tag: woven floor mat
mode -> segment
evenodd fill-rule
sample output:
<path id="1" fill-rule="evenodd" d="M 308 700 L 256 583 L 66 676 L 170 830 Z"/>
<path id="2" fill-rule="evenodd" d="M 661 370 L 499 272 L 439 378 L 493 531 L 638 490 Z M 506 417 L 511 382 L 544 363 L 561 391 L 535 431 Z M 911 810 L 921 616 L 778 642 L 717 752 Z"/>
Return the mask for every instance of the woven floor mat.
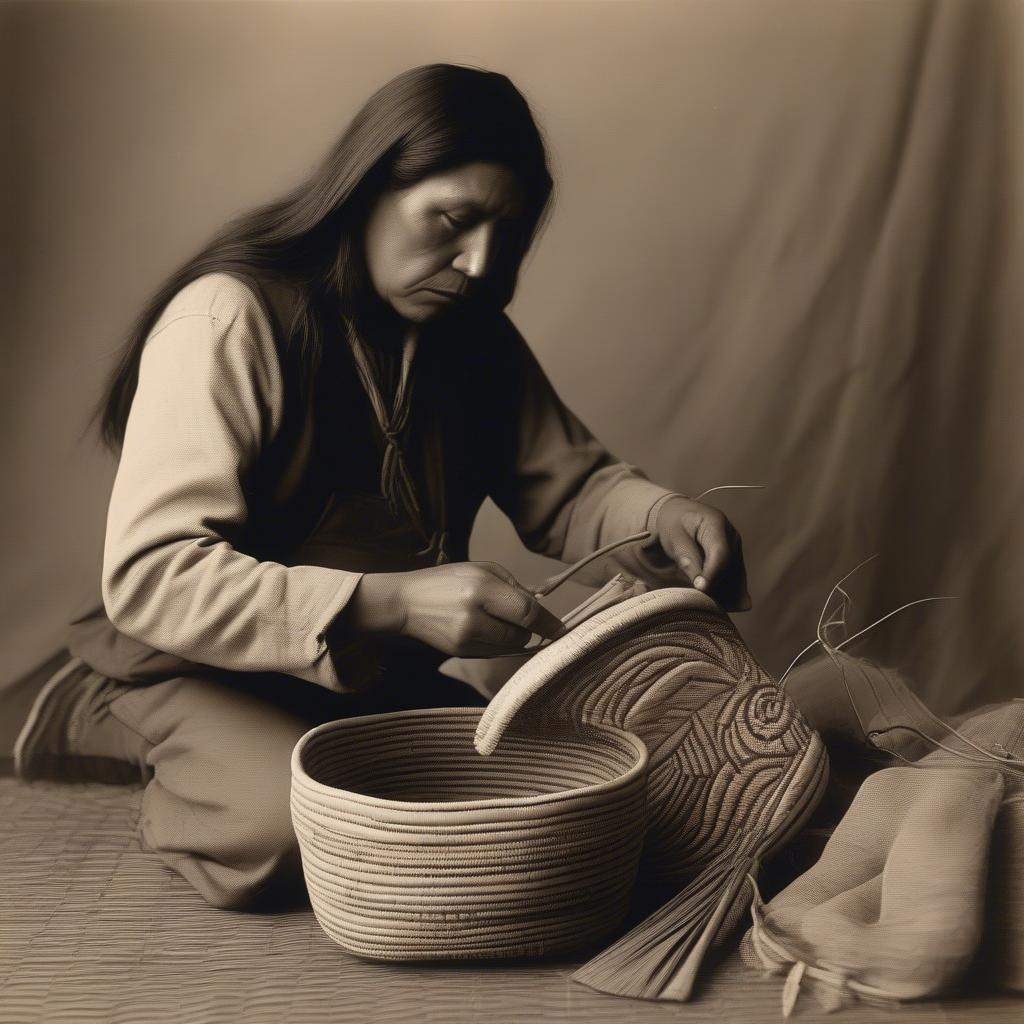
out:
<path id="1" fill-rule="evenodd" d="M 393 966 L 360 962 L 325 937 L 308 909 L 272 915 L 243 914 L 212 909 L 153 855 L 140 849 L 135 833 L 141 790 L 136 787 L 23 783 L 5 777 L 0 780 L 0 1023 L 5 1024 L 171 1024 L 367 1022 L 443 1022 L 447 1024 L 570 1021 L 603 1024 L 677 1020 L 739 1024 L 780 1020 L 780 982 L 753 977 L 733 958 L 715 969 L 694 1002 L 684 1006 L 625 1000 L 596 993 L 567 979 L 577 963 Z M 794 1020 L 841 1022 L 1000 1022 L 1020 1019 L 1022 1003 L 1014 998 L 954 1000 L 882 1010 L 859 1007 L 837 1017 L 823 1015 L 810 1000 L 798 1004 Z"/>

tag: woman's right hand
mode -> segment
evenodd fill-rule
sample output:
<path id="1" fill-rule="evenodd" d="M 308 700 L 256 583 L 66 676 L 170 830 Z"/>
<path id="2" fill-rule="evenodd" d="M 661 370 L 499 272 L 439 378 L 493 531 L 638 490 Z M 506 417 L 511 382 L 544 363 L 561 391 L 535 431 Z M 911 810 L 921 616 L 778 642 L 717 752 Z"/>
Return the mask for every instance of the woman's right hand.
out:
<path id="1" fill-rule="evenodd" d="M 548 639 L 556 639 L 567 631 L 560 619 L 547 609 L 505 569 L 494 562 L 460 562 L 404 572 L 364 574 L 350 599 L 347 618 L 350 628 L 361 631 L 398 634 L 413 637 L 452 657 L 490 657 L 522 650 L 534 633 Z"/>

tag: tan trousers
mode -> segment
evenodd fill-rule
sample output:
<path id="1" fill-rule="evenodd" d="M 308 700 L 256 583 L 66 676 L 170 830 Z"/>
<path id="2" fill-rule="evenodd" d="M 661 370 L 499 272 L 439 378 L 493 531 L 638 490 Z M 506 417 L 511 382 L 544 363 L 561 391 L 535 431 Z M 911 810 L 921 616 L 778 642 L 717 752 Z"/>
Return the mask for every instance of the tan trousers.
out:
<path id="1" fill-rule="evenodd" d="M 69 725 L 38 743 L 25 778 L 60 778 L 67 781 L 101 778 L 108 782 L 140 779 L 145 784 L 138 827 L 139 843 L 182 876 L 214 907 L 257 910 L 305 899 L 301 860 L 290 817 L 290 757 L 297 740 L 313 726 L 333 719 L 409 707 L 484 705 L 484 699 L 467 685 L 430 670 L 419 677 L 406 673 L 358 697 L 338 694 L 290 676 L 245 674 L 223 679 L 180 677 L 144 686 L 105 678 L 81 663 L 73 690 L 78 696 Z"/>

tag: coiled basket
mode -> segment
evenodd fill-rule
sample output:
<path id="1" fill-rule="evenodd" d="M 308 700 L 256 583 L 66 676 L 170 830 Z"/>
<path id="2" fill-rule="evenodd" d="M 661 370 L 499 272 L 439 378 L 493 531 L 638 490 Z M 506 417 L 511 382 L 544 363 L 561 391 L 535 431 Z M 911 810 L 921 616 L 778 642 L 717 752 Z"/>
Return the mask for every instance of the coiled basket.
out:
<path id="1" fill-rule="evenodd" d="M 328 722 L 304 734 L 292 753 L 291 809 L 314 915 L 328 935 L 352 953 L 378 960 L 469 959 L 557 954 L 585 946 L 611 932 L 626 916 L 645 830 L 648 751 L 640 738 L 614 726 L 553 726 L 542 734 L 508 731 L 495 753 L 482 757 L 473 746 L 482 711 L 477 708 L 437 708 L 388 713 Z"/>

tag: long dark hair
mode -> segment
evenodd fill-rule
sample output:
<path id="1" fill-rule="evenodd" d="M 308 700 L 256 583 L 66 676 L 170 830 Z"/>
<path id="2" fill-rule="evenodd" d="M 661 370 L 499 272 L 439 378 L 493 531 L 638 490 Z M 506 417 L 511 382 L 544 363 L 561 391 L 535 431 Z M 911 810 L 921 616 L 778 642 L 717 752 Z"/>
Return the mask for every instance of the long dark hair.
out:
<path id="1" fill-rule="evenodd" d="M 505 75 L 467 66 L 437 63 L 406 70 L 377 90 L 355 116 L 312 176 L 283 197 L 236 219 L 163 283 L 135 321 L 88 426 L 99 420 L 100 439 L 115 453 L 121 449 L 145 341 L 170 299 L 187 284 L 205 274 L 220 271 L 264 272 L 278 276 L 299 290 L 298 311 L 285 344 L 283 372 L 298 382 L 298 394 L 307 395 L 322 361 L 326 318 L 344 316 L 359 329 L 376 300 L 363 255 L 363 226 L 373 201 L 384 189 L 409 187 L 429 176 L 476 161 L 496 162 L 515 172 L 527 196 L 524 216 L 507 256 L 489 277 L 475 307 L 504 308 L 514 295 L 520 267 L 549 209 L 553 185 L 543 139 L 526 100 Z"/>

